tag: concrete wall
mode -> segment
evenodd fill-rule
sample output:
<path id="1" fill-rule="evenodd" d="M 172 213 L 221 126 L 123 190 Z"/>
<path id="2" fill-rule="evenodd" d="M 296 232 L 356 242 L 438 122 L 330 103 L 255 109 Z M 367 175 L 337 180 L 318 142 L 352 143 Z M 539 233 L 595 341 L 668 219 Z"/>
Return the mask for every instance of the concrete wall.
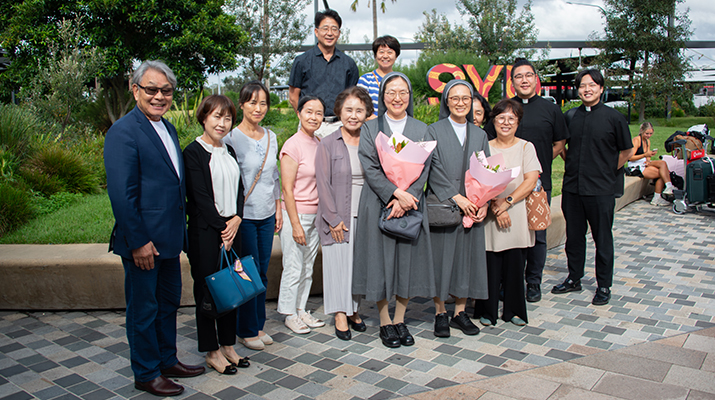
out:
<path id="1" fill-rule="evenodd" d="M 0 309 L 21 310 L 109 309 L 125 309 L 124 292 L 124 272 L 120 257 L 107 252 L 107 244 L 78 244 L 74 245 L 0 245 Z M 562 197 L 558 196 L 552 199 L 552 224 L 547 232 L 547 242 L 550 249 L 565 243 L 565 224 L 560 206 Z M 277 298 L 282 270 L 280 239 L 275 235 L 272 255 L 268 271 L 267 298 L 272 299 Z M 653 191 L 653 186 L 645 179 L 627 177 L 625 193 L 616 203 L 617 210 Z M 182 305 L 194 305 L 192 291 L 193 283 L 187 258 L 182 253 Z M 322 294 L 322 257 L 319 251 L 314 268 L 314 277 L 311 294 Z"/>

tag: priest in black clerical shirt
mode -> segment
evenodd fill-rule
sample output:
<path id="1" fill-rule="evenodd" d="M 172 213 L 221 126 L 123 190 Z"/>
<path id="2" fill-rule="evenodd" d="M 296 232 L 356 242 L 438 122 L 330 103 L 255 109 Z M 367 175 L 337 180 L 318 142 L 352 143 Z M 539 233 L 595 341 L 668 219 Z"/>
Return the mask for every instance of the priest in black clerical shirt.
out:
<path id="1" fill-rule="evenodd" d="M 626 118 L 619 112 L 605 105 L 600 101 L 604 88 L 604 78 L 598 70 L 590 69 L 580 72 L 574 81 L 583 104 L 575 112 L 568 125 L 571 136 L 569 140 L 564 173 L 561 205 L 566 224 L 566 250 L 569 274 L 565 281 L 552 289 L 552 293 L 558 294 L 582 290 L 580 279 L 584 276 L 587 228 L 590 224 L 596 248 L 596 277 L 598 285 L 592 304 L 605 306 L 610 300 L 610 288 L 613 280 L 614 250 L 612 230 L 614 214 L 617 179 L 617 171 L 629 159 L 633 147 Z"/>
<path id="2" fill-rule="evenodd" d="M 516 133 L 517 137 L 531 142 L 534 146 L 543 171 L 540 176 L 543 187 L 547 194 L 550 204 L 552 185 L 551 175 L 552 167 L 552 161 L 563 149 L 569 134 L 565 120 L 560 108 L 555 104 L 544 99 L 536 93 L 537 85 L 539 78 L 534 67 L 528 60 L 522 58 L 516 60 L 511 71 L 511 76 L 516 95 L 514 99 L 522 103 L 524 113 Z M 535 232 L 535 245 L 527 250 L 527 259 L 525 277 L 527 285 L 526 300 L 530 302 L 538 302 L 541 298 L 541 282 L 547 254 L 546 230 Z M 493 122 L 489 122 L 485 129 L 490 140 L 496 137 Z"/>

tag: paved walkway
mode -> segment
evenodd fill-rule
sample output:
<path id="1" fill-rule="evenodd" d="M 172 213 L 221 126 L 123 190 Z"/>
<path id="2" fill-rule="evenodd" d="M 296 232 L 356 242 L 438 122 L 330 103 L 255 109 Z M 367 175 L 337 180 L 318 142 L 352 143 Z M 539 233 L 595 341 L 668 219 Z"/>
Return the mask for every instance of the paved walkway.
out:
<path id="1" fill-rule="evenodd" d="M 377 335 L 378 316 L 374 306 L 364 305 L 363 312 L 369 331 L 355 334 L 351 342 L 336 340 L 332 324 L 301 337 L 288 332 L 275 310 L 276 302 L 268 303 L 269 319 L 266 329 L 277 341 L 261 353 L 235 346 L 240 353 L 251 357 L 252 366 L 234 376 L 222 376 L 213 371 L 196 378 L 180 380 L 186 387 L 183 399 L 380 399 L 406 397 L 417 399 L 613 399 L 715 399 L 715 214 L 676 215 L 639 200 L 617 213 L 615 226 L 616 266 L 612 300 L 608 306 L 596 307 L 590 304 L 595 286 L 592 267 L 588 269 L 583 292 L 554 296 L 547 291 L 564 278 L 567 266 L 562 247 L 549 251 L 542 302 L 529 305 L 529 326 L 519 327 L 502 322 L 471 338 L 453 330 L 451 338 L 438 340 L 432 336 L 433 306 L 430 299 L 414 299 L 410 304 L 406 322 L 417 340 L 415 346 L 391 350 L 382 346 Z M 128 357 L 123 312 L 0 312 L 0 399 L 66 399 L 155 398 L 134 388 Z M 183 362 L 201 364 L 204 358 L 196 351 L 194 311 L 184 307 L 179 313 L 179 357 Z M 311 298 L 309 306 L 322 316 L 321 298 Z M 587 265 L 593 265 L 593 247 L 591 242 Z"/>

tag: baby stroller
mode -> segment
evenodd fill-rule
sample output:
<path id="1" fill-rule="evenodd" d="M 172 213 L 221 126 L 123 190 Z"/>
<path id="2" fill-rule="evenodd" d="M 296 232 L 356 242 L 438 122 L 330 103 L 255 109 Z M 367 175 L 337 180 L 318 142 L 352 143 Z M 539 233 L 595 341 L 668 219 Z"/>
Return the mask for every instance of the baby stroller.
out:
<path id="1" fill-rule="evenodd" d="M 674 147 L 678 147 L 683 157 L 682 156 L 685 174 L 684 179 L 684 186 L 682 190 L 678 189 L 674 190 L 674 199 L 672 207 L 675 214 L 683 214 L 689 210 L 715 212 L 715 158 L 708 157 L 703 149 L 697 150 L 691 150 L 686 147 L 688 140 L 684 139 L 677 139 L 672 142 Z M 709 140 L 712 146 L 714 139 L 710 135 L 702 135 L 706 149 Z"/>

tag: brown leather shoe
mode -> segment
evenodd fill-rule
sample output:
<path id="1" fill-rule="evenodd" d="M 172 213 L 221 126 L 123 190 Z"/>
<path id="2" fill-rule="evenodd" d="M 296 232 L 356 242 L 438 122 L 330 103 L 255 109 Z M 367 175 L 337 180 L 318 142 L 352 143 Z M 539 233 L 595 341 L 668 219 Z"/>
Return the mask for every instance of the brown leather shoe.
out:
<path id="1" fill-rule="evenodd" d="M 159 377 L 147 382 L 141 382 L 135 381 L 135 387 L 136 389 L 148 392 L 153 395 L 161 397 L 180 395 L 184 391 L 184 387 L 175 383 L 161 375 Z"/>
<path id="2" fill-rule="evenodd" d="M 165 377 L 170 378 L 183 378 L 194 377 L 203 374 L 205 371 L 205 367 L 201 366 L 186 365 L 180 362 L 176 362 L 178 363 L 171 367 L 170 368 L 161 370 L 161 374 Z"/>

